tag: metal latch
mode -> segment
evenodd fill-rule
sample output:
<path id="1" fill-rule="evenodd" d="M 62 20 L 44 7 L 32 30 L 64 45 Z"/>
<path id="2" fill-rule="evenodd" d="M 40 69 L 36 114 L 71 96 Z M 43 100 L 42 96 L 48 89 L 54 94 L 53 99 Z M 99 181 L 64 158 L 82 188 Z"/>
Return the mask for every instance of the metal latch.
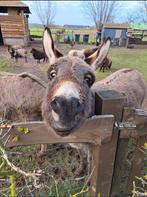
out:
<path id="1" fill-rule="evenodd" d="M 131 122 L 117 122 L 116 120 L 115 124 L 115 128 L 117 128 L 121 130 L 125 128 L 128 129 L 135 129 L 136 128 L 136 124 Z"/>

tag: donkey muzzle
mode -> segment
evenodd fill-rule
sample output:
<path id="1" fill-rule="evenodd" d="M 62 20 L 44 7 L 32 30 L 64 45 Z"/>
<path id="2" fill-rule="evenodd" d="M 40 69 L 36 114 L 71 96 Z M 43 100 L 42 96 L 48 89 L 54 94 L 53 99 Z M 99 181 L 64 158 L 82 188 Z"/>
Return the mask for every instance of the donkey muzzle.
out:
<path id="1" fill-rule="evenodd" d="M 62 121 L 60 122 L 66 125 L 70 125 L 73 121 L 78 121 L 79 115 L 79 114 L 82 110 L 83 108 L 82 104 L 81 104 L 79 99 L 74 97 L 68 98 L 67 98 L 63 96 L 57 96 L 52 100 L 51 105 L 52 109 L 59 117 L 59 121 Z"/>

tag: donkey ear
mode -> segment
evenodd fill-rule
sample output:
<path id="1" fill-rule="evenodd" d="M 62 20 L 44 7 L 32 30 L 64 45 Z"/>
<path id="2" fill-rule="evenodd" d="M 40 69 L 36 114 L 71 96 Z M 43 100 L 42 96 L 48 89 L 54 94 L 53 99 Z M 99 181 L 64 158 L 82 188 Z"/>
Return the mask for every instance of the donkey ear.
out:
<path id="1" fill-rule="evenodd" d="M 110 46 L 111 42 L 111 38 L 109 36 L 103 43 L 100 47 L 101 48 L 96 49 L 98 50 L 96 51 L 91 55 L 87 58 L 85 60 L 88 64 L 92 66 L 94 70 L 96 70 L 106 57 L 109 51 Z"/>
<path id="2" fill-rule="evenodd" d="M 55 46 L 54 50 L 55 56 L 58 58 L 63 56 L 63 55 Z"/>
<path id="3" fill-rule="evenodd" d="M 59 51 L 59 50 L 55 48 L 54 43 L 50 29 L 47 27 L 45 27 L 43 35 L 43 46 L 45 53 L 47 56 L 51 65 L 52 64 L 55 62 L 56 58 L 61 57 L 62 55 Z"/>
<path id="4" fill-rule="evenodd" d="M 85 58 L 87 58 L 92 55 L 92 54 L 98 50 L 98 47 L 94 47 L 96 48 L 87 48 L 82 50 L 84 54 Z"/>

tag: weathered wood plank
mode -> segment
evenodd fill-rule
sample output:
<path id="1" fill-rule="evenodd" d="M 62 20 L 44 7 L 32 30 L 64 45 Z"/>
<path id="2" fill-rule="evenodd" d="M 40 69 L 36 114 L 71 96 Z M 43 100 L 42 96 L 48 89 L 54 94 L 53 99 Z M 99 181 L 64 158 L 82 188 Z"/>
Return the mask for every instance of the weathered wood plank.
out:
<path id="1" fill-rule="evenodd" d="M 112 138 L 111 139 L 107 144 L 104 144 L 101 146 L 92 145 L 92 164 L 91 168 L 94 169 L 93 178 L 92 176 L 91 183 L 91 196 L 95 196 L 97 197 L 100 192 L 101 196 L 105 196 L 109 197 L 110 195 L 113 172 L 115 160 L 115 156 L 117 147 L 117 143 L 119 132 L 118 130 L 113 130 Z M 115 115 L 115 120 L 120 121 L 122 114 L 123 105 L 122 102 L 124 98 L 121 95 L 114 91 L 101 91 L 96 93 L 96 101 L 95 106 L 96 110 L 95 114 L 111 114 Z"/>
<path id="2" fill-rule="evenodd" d="M 137 110 L 133 108 L 125 108 L 124 110 L 122 122 L 129 122 L 137 125 L 135 129 L 123 128 L 123 130 L 121 130 L 119 143 L 118 144 L 118 153 L 116 159 L 116 167 L 113 181 L 112 196 L 119 196 L 122 191 L 123 193 L 123 195 L 127 195 L 127 185 L 128 184 L 124 183 L 124 176 L 127 181 L 129 171 L 130 170 L 125 168 L 128 166 L 126 161 L 128 152 L 128 146 L 129 140 L 131 137 L 135 137 L 143 136 L 147 135 L 147 119 L 146 112 L 142 110 Z"/>
<path id="3" fill-rule="evenodd" d="M 10 34 L 12 35 L 4 35 L 3 38 L 6 39 L 8 38 L 13 39 L 14 38 L 19 39 L 19 38 L 23 39 L 24 37 L 24 35 L 15 35 L 17 34 L 14 35 Z"/>
<path id="4" fill-rule="evenodd" d="M 84 142 L 98 144 L 105 143 L 109 141 L 111 139 L 113 126 L 114 124 L 114 118 L 111 114 L 106 116 L 94 116 L 93 118 L 89 119 L 78 129 L 74 132 L 68 136 L 64 137 L 61 137 L 55 134 L 55 132 L 51 129 L 48 130 L 44 122 L 28 122 L 24 123 L 14 124 L 10 131 L 5 137 L 3 140 L 6 141 L 9 137 L 9 139 L 6 144 L 7 147 L 11 147 L 23 145 L 39 144 L 56 143 L 68 143 L 75 142 L 73 143 Z M 18 132 L 18 127 L 27 128 L 28 128 L 30 132 L 26 134 Z M 18 140 L 18 141 L 14 140 L 17 136 Z"/>
<path id="5" fill-rule="evenodd" d="M 4 28 L 5 29 L 16 28 L 23 27 L 23 24 L 21 22 L 20 24 L 16 23 L 11 24 L 11 23 L 6 24 L 5 22 L 3 29 Z M 2 26 L 3 26 L 3 25 L 2 24 Z"/>
<path id="6" fill-rule="evenodd" d="M 5 15 L 7 16 L 0 16 L 0 21 L 5 21 L 3 20 L 7 21 L 11 21 L 14 20 L 15 21 L 19 21 L 23 19 L 23 16 L 19 16 L 15 15 L 16 16 L 11 16 Z"/>
<path id="7" fill-rule="evenodd" d="M 126 179 L 126 174 L 127 174 L 126 170 L 127 171 L 125 163 L 126 161 L 126 156 L 127 158 L 126 154 L 128 150 L 128 139 L 122 139 L 121 141 L 120 139 L 118 145 L 117 150 L 116 161 L 114 173 L 113 180 L 112 184 L 111 197 L 122 196 L 127 196 L 123 193 L 122 195 L 122 191 L 124 188 L 124 179 Z"/>
<path id="8" fill-rule="evenodd" d="M 22 16 L 0 16 L 0 21 L 1 27 L 3 38 L 13 38 L 24 37 L 26 35 L 26 31 L 24 23 L 24 17 Z"/>
<path id="9" fill-rule="evenodd" d="M 146 136 L 147 134 L 147 112 L 143 110 L 139 110 L 134 108 L 126 108 L 124 109 L 124 113 L 123 117 L 124 115 L 123 121 L 125 122 L 132 123 L 137 126 L 136 127 L 135 129 L 125 128 L 121 131 L 120 138 L 128 138 L 133 137 Z"/>

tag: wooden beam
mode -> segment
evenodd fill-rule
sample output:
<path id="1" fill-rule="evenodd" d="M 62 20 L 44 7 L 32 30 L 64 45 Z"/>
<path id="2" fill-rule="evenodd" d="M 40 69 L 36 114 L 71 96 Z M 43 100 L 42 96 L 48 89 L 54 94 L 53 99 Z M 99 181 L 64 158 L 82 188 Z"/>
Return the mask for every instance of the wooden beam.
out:
<path id="1" fill-rule="evenodd" d="M 3 141 L 7 147 L 12 147 L 26 145 L 38 144 L 57 143 L 77 143 L 81 142 L 85 143 L 102 144 L 107 142 L 111 139 L 112 135 L 112 131 L 114 123 L 114 117 L 111 115 L 108 115 L 104 116 L 95 116 L 90 119 L 86 120 L 86 122 L 78 129 L 76 131 L 65 137 L 61 137 L 54 132 L 51 128 L 49 129 L 48 130 L 44 122 L 28 122 L 24 123 L 14 124 L 8 134 L 4 137 Z M 24 132 L 18 132 L 19 128 L 25 128 L 29 131 L 26 135 Z"/>
<path id="2" fill-rule="evenodd" d="M 137 110 L 134 108 L 124 108 L 124 110 L 122 122 L 127 122 L 136 125 L 135 129 L 128 128 L 124 128 L 121 130 L 120 137 L 118 145 L 118 151 L 116 159 L 116 167 L 113 181 L 112 196 L 119 196 L 121 192 L 122 194 L 122 195 L 126 196 L 131 193 L 131 182 L 133 179 L 135 172 L 134 172 L 137 168 L 137 174 L 139 173 L 140 167 L 139 165 L 135 164 L 136 160 L 136 153 L 138 156 L 138 147 L 137 149 L 133 154 L 133 158 L 135 159 L 133 162 L 132 171 L 131 168 L 129 172 L 127 161 L 128 149 L 128 144 L 131 137 L 136 137 L 133 139 L 139 141 L 136 143 L 142 143 L 142 138 L 144 138 L 144 140 L 147 133 L 147 112 L 146 112 L 142 110 Z M 141 160 L 139 163 L 143 161 L 143 157 L 141 153 L 140 152 L 140 157 L 137 158 Z M 124 178 L 126 179 L 126 183 L 127 183 L 128 180 L 128 185 L 124 183 Z M 132 176 L 128 179 L 129 175 L 128 174 Z M 139 138 L 138 140 L 136 139 Z"/>
<path id="3" fill-rule="evenodd" d="M 144 154 L 140 149 L 147 140 L 147 111 L 141 110 L 142 109 L 129 108 L 125 108 L 124 110 L 123 117 L 123 121 L 126 122 L 136 125 L 136 128 L 134 129 L 124 128 L 121 132 L 121 133 L 120 137 L 127 140 L 125 140 L 128 144 L 128 139 L 133 138 L 136 140 L 135 150 L 133 152 L 132 158 L 131 167 L 128 173 L 128 178 L 125 190 L 126 192 L 126 194 L 131 194 L 131 192 L 133 188 L 133 181 L 135 181 L 135 176 L 139 176 L 143 162 L 144 158 Z M 123 157 L 125 154 L 126 156 L 128 151 L 128 147 L 126 144 L 126 148 L 123 151 Z M 122 170 L 122 176 L 124 175 Z M 124 160 L 123 164 L 125 162 Z M 127 169 L 122 169 L 125 170 Z M 122 164 L 122 161 L 121 162 Z"/>
<path id="4" fill-rule="evenodd" d="M 102 197 L 108 196 L 106 197 L 110 197 L 111 188 L 113 173 L 114 166 L 118 139 L 119 131 L 117 130 L 113 130 L 113 132 L 111 140 L 106 144 L 100 145 L 102 146 L 94 145 L 92 147 L 92 163 L 91 167 L 92 171 L 94 168 L 94 172 L 93 175 L 91 179 L 91 196 L 97 197 L 99 193 Z M 106 91 L 101 91 L 97 92 L 95 97 L 96 99 L 95 103 L 95 107 L 96 111 L 95 114 L 112 114 L 115 116 L 115 120 L 120 121 L 122 114 L 123 104 L 123 100 L 124 98 L 120 94 L 115 91 L 108 90 Z"/>
<path id="5" fill-rule="evenodd" d="M 137 143 L 135 149 L 133 153 L 132 159 L 132 163 L 130 171 L 128 180 L 127 185 L 127 194 L 132 194 L 133 186 L 133 181 L 137 181 L 136 180 L 135 176 L 138 176 L 139 177 L 141 173 L 140 174 L 142 166 L 145 156 L 145 154 L 142 150 L 141 152 L 141 147 L 144 146 L 144 143 L 147 142 L 147 135 L 145 136 L 140 137 L 137 139 Z"/>
<path id="6" fill-rule="evenodd" d="M 124 139 L 125 138 L 137 137 L 146 136 L 147 134 L 147 111 L 137 109 L 133 108 L 124 108 L 124 110 L 123 117 L 124 115 L 123 122 L 129 123 L 128 124 L 128 126 L 130 125 L 131 127 L 131 124 L 135 126 L 136 124 L 136 128 L 132 129 L 128 127 L 128 129 L 127 127 L 122 129 L 120 136 L 120 138 Z"/>

